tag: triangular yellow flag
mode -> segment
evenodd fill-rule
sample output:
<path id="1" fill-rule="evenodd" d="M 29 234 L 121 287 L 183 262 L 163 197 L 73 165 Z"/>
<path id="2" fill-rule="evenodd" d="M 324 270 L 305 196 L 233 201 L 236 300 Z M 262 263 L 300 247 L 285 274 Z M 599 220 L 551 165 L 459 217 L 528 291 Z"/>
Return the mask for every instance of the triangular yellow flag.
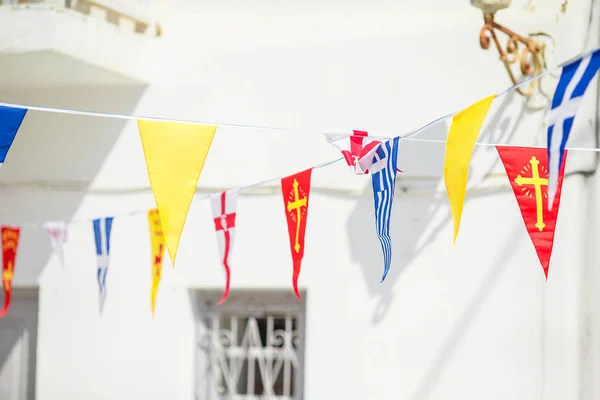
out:
<path id="1" fill-rule="evenodd" d="M 174 266 L 180 238 L 202 169 L 216 130 L 216 126 L 211 126 L 142 120 L 138 120 L 138 124 L 150 182 L 160 217 L 167 249 L 173 266 Z"/>
<path id="2" fill-rule="evenodd" d="M 478 135 L 495 95 L 492 95 L 470 106 L 454 116 L 452 122 L 447 139 L 444 166 L 444 178 L 449 200 L 454 227 L 454 243 L 458 234 L 466 192 L 469 165 L 473 151 Z"/>

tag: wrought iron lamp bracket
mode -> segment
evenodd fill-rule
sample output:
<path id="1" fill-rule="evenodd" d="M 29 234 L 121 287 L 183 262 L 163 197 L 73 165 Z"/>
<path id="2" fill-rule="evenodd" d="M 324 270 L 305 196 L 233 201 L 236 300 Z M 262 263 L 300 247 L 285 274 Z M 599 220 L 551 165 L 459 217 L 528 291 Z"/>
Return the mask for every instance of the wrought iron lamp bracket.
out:
<path id="1" fill-rule="evenodd" d="M 513 84 L 517 84 L 518 82 L 510 65 L 519 61 L 520 70 L 523 75 L 530 77 L 538 74 L 546 69 L 546 62 L 544 56 L 545 44 L 536 41 L 532 36 L 550 36 L 543 33 L 533 34 L 528 37 L 524 37 L 497 23 L 494 18 L 494 14 L 484 14 L 484 19 L 485 23 L 480 32 L 480 47 L 485 50 L 489 49 L 493 40 L 501 59 Z M 519 94 L 528 97 L 532 96 L 538 83 L 536 79 L 530 85 L 528 90 L 524 91 L 522 87 L 516 89 Z M 500 43 L 496 31 L 503 33 L 509 37 L 505 49 Z"/>

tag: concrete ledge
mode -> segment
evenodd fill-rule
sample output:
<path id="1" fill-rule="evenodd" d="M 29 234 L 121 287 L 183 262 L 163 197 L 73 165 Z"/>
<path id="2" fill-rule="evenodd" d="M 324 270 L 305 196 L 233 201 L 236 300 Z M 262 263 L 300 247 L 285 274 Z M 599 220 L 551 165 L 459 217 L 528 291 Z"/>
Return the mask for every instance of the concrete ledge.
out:
<path id="1" fill-rule="evenodd" d="M 91 16 L 72 10 L 49 5 L 36 5 L 28 7 L 0 7 L 0 24 L 3 28 L 0 33 L 0 65 L 8 63 L 2 66 L 3 73 L 0 79 L 0 87 L 24 86 L 43 87 L 50 85 L 57 86 L 88 85 L 118 85 L 146 81 L 148 75 L 149 57 L 153 51 L 152 41 L 158 41 L 154 36 L 142 35 Z M 45 70 L 40 70 L 39 65 L 44 65 Z M 50 57 L 54 63 L 48 63 Z"/>

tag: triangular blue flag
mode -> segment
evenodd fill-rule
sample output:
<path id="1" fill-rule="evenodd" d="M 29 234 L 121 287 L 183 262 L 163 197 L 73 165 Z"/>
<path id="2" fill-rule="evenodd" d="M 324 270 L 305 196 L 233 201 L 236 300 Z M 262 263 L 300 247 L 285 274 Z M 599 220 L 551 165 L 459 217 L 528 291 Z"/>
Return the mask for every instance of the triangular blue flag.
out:
<path id="1" fill-rule="evenodd" d="M 7 154 L 10 148 L 22 122 L 26 114 L 27 109 L 0 106 L 0 167 L 4 162 Z"/>

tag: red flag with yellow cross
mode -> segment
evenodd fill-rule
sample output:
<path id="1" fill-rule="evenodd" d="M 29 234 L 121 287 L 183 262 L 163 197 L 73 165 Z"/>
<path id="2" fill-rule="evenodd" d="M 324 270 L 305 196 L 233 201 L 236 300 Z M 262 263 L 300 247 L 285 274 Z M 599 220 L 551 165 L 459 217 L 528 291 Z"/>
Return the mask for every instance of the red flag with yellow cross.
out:
<path id="1" fill-rule="evenodd" d="M 11 304 L 12 284 L 15 266 L 15 262 L 20 234 L 20 230 L 18 227 L 2 226 L 0 228 L 0 232 L 2 247 L 2 259 L 3 263 L 2 268 L 2 281 L 4 289 L 4 305 L 0 312 L 0 318 L 3 318 L 7 314 Z"/>
<path id="2" fill-rule="evenodd" d="M 567 154 L 565 150 L 563 165 L 558 178 L 557 190 L 552 209 L 548 211 L 548 157 L 546 148 L 517 147 L 496 146 L 498 152 L 505 169 L 523 217 L 528 232 L 536 251 L 547 279 L 554 238 L 556 221 L 559 208 L 561 191 Z"/>
<path id="3" fill-rule="evenodd" d="M 301 299 L 298 288 L 298 279 L 300 272 L 302 259 L 304 255 L 304 242 L 308 210 L 312 168 L 282 179 L 281 184 L 283 198 L 293 262 L 293 285 L 294 291 L 299 299 Z"/>

